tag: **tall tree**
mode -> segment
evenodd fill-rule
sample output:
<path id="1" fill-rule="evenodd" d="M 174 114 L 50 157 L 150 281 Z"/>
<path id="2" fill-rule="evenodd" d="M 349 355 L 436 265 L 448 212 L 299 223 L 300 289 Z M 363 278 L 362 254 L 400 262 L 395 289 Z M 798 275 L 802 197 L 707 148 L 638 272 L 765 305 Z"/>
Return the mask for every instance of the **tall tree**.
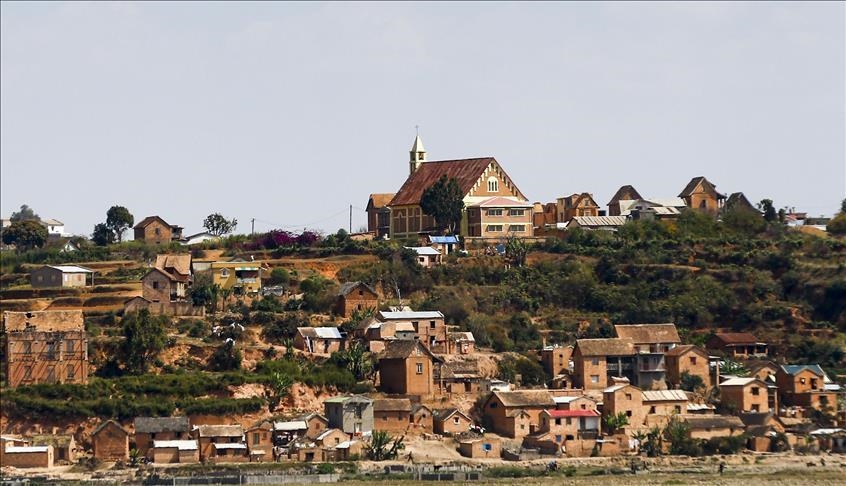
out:
<path id="1" fill-rule="evenodd" d="M 143 374 L 148 371 L 151 363 L 165 347 L 167 340 L 166 327 L 170 320 L 165 316 L 153 316 L 146 308 L 136 313 L 129 314 L 123 318 L 123 332 L 125 339 L 122 348 L 122 354 L 126 371 L 131 374 Z"/>
<path id="2" fill-rule="evenodd" d="M 208 231 L 210 233 L 216 236 L 221 236 L 233 232 L 237 225 L 237 221 L 235 218 L 228 220 L 219 213 L 213 213 L 205 218 L 203 225 Z"/>
<path id="3" fill-rule="evenodd" d="M 463 199 L 464 195 L 456 179 L 442 175 L 440 179 L 425 190 L 421 198 L 420 205 L 425 214 L 432 216 L 435 220 L 439 228 L 449 233 L 454 233 L 456 229 L 460 224 L 464 207 Z"/>
<path id="4" fill-rule="evenodd" d="M 114 205 L 107 212 L 106 226 L 112 231 L 117 242 L 122 242 L 123 233 L 134 224 L 134 217 L 126 207 Z"/>
<path id="5" fill-rule="evenodd" d="M 42 225 L 38 220 L 19 220 L 14 222 L 2 232 L 2 242 L 8 245 L 14 244 L 18 249 L 23 251 L 34 248 L 43 246 L 48 237 L 48 232 L 46 227 Z"/>
<path id="6" fill-rule="evenodd" d="M 10 222 L 24 221 L 31 220 L 40 221 L 40 218 L 29 205 L 23 204 L 18 212 L 13 212 L 10 217 Z"/>

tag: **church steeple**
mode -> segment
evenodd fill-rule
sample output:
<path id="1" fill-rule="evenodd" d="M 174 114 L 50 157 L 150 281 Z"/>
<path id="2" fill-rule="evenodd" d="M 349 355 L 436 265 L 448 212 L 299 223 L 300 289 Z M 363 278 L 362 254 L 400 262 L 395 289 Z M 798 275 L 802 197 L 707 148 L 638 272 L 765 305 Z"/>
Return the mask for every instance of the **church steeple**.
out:
<path id="1" fill-rule="evenodd" d="M 420 164 L 426 161 L 426 152 L 419 134 L 416 137 L 413 145 L 410 152 L 410 174 L 413 174 L 420 166 Z"/>

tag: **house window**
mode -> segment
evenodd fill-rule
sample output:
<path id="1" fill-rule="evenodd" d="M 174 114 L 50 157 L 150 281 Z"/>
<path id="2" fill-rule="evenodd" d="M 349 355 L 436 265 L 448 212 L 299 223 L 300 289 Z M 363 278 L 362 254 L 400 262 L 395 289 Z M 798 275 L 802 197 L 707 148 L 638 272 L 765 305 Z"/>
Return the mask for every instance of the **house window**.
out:
<path id="1" fill-rule="evenodd" d="M 496 178 L 492 177 L 490 178 L 489 178 L 487 183 L 488 185 L 488 192 L 498 192 L 498 181 Z"/>
<path id="2" fill-rule="evenodd" d="M 599 364 L 599 359 L 597 358 L 592 358 L 591 360 L 591 364 L 594 366 L 598 366 Z"/>
<path id="3" fill-rule="evenodd" d="M 691 356 L 690 359 L 690 364 L 692 365 L 696 365 L 697 361 L 697 360 L 695 356 Z"/>
<path id="4" fill-rule="evenodd" d="M 501 209 L 490 209 L 486 210 L 486 215 L 489 216 L 502 216 L 503 214 L 503 210 Z"/>
<path id="5" fill-rule="evenodd" d="M 650 414 L 655 414 L 656 412 L 656 407 L 654 406 L 650 406 L 649 413 Z"/>
<path id="6" fill-rule="evenodd" d="M 754 387 L 750 389 L 753 396 L 758 396 L 759 394 L 759 389 L 758 387 Z"/>
<path id="7" fill-rule="evenodd" d="M 524 232 L 525 230 L 525 225 L 510 225 L 509 227 L 509 231 L 512 232 Z"/>
<path id="8" fill-rule="evenodd" d="M 416 374 L 423 374 L 423 363 L 417 363 L 416 366 Z"/>
<path id="9" fill-rule="evenodd" d="M 593 384 L 599 383 L 599 375 L 591 375 L 590 377 L 591 383 L 595 383 Z"/>
<path id="10" fill-rule="evenodd" d="M 487 231 L 490 232 L 502 232 L 503 225 L 487 225 Z"/>
<path id="11" fill-rule="evenodd" d="M 625 399 L 628 400 L 632 400 L 632 394 L 630 393 L 626 393 L 625 395 Z"/>
<path id="12" fill-rule="evenodd" d="M 524 216 L 525 209 L 509 209 L 509 216 Z"/>

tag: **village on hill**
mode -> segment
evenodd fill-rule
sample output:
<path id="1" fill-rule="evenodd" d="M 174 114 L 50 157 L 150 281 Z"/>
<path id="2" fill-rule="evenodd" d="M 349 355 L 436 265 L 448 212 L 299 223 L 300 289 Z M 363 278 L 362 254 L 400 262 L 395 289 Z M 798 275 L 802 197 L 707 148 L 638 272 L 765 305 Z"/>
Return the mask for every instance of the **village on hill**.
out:
<path id="1" fill-rule="evenodd" d="M 494 157 L 430 161 L 418 135 L 409 153 L 409 176 L 394 192 L 369 194 L 367 232 L 231 234 L 237 222 L 210 216 L 205 233 L 188 236 L 163 213 L 136 221 L 124 207 L 94 232 L 93 241 L 66 236 L 60 221 L 17 213 L 4 222 L 1 287 L 3 384 L 0 459 L 4 476 L 56 470 L 59 477 L 74 466 L 120 471 L 199 464 L 340 464 L 391 461 L 400 469 L 420 465 L 544 465 L 554 471 L 572 458 L 612 458 L 637 475 L 652 457 L 805 454 L 821 465 L 846 464 L 837 454 L 846 453 L 845 331 L 844 240 L 825 232 L 826 222 L 749 201 L 740 190 L 725 195 L 705 176 L 696 176 L 663 194 L 641 195 L 633 185 L 622 185 L 602 210 L 591 192 L 577 192 L 547 203 L 531 202 Z M 132 227 L 134 241 L 123 241 L 122 232 Z"/>

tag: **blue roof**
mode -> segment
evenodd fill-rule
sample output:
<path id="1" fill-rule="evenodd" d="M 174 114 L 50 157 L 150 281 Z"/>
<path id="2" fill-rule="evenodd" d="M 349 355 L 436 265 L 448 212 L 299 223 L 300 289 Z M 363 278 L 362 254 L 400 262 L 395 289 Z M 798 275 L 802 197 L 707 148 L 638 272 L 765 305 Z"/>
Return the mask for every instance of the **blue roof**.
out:
<path id="1" fill-rule="evenodd" d="M 782 365 L 783 370 L 790 375 L 795 375 L 800 372 L 806 369 L 811 371 L 820 376 L 825 376 L 825 374 L 821 367 L 817 364 L 812 365 Z"/>
<path id="2" fill-rule="evenodd" d="M 429 236 L 431 243 L 448 244 L 453 244 L 458 243 L 458 238 L 453 235 L 448 236 Z"/>

